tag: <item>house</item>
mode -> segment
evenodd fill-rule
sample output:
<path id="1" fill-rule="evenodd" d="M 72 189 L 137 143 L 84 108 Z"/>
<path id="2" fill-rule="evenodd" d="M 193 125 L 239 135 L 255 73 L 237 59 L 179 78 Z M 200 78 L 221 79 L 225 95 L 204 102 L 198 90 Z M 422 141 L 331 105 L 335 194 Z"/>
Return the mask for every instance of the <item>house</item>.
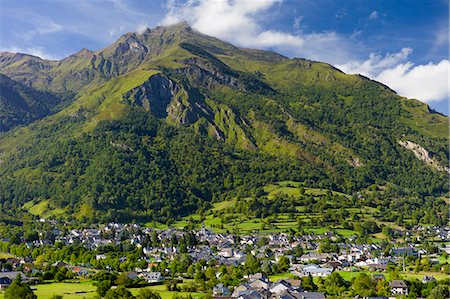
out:
<path id="1" fill-rule="evenodd" d="M 12 282 L 12 280 L 10 278 L 6 277 L 1 277 L 1 272 L 0 275 L 0 291 L 3 290 L 4 290 L 10 286 Z"/>
<path id="2" fill-rule="evenodd" d="M 342 262 L 338 261 L 330 261 L 322 265 L 323 267 L 327 268 L 342 269 L 343 267 L 343 266 Z"/>
<path id="3" fill-rule="evenodd" d="M 299 292 L 298 295 L 298 299 L 325 299 L 325 294 L 320 292 Z"/>
<path id="4" fill-rule="evenodd" d="M 231 258 L 234 254 L 234 252 L 232 248 L 223 248 L 219 253 L 218 251 L 218 255 L 225 258 Z"/>
<path id="5" fill-rule="evenodd" d="M 270 283 L 261 279 L 256 279 L 251 281 L 247 284 L 253 289 L 265 289 L 265 290 L 269 289 L 270 285 Z"/>
<path id="6" fill-rule="evenodd" d="M 96 260 L 101 260 L 106 259 L 106 255 L 104 254 L 97 254 L 96 256 Z"/>
<path id="7" fill-rule="evenodd" d="M 422 280 L 422 283 L 425 284 L 429 282 L 436 281 L 436 279 L 432 276 L 424 276 Z"/>
<path id="8" fill-rule="evenodd" d="M 320 262 L 326 262 L 330 257 L 330 255 L 325 253 L 322 254 L 320 253 L 309 252 L 304 254 L 300 257 L 300 261 L 305 262 L 310 262 L 316 260 Z"/>
<path id="9" fill-rule="evenodd" d="M 307 276 L 311 275 L 313 277 L 325 276 L 330 275 L 333 271 L 335 269 L 331 268 L 324 268 L 318 265 L 312 264 L 310 264 L 306 266 L 301 270 L 301 276 Z"/>
<path id="10" fill-rule="evenodd" d="M 146 274 L 146 279 L 148 283 L 151 283 L 164 281 L 164 276 L 160 273 L 162 272 L 150 272 Z"/>
<path id="11" fill-rule="evenodd" d="M 85 276 L 89 274 L 89 271 L 85 269 L 81 269 L 75 273 L 79 276 Z"/>
<path id="12" fill-rule="evenodd" d="M 402 280 L 394 280 L 390 282 L 389 281 L 389 286 L 391 289 L 391 293 L 394 295 L 408 295 L 408 287 L 404 281 Z"/>
<path id="13" fill-rule="evenodd" d="M 7 272 L 0 272 L 0 277 L 5 278 L 5 277 L 11 279 L 9 280 L 13 281 L 16 279 L 17 275 L 20 275 L 21 277 L 21 281 L 25 283 L 28 283 L 30 280 L 23 272 L 19 271 L 11 271 Z"/>
<path id="14" fill-rule="evenodd" d="M 301 287 L 301 282 L 303 282 L 299 279 L 288 279 L 287 282 L 291 285 L 292 289 L 297 290 L 299 290 Z"/>
<path id="15" fill-rule="evenodd" d="M 138 277 L 137 273 L 135 272 L 131 272 L 127 273 L 127 276 L 132 280 L 136 280 Z"/>
<path id="16" fill-rule="evenodd" d="M 287 291 L 284 292 L 279 294 L 273 294 L 275 295 L 271 298 L 278 299 L 297 299 L 297 297 L 293 294 Z"/>
<path id="17" fill-rule="evenodd" d="M 248 290 L 250 291 L 246 291 L 237 297 L 237 299 L 264 299 L 259 292 L 258 292 L 254 290 Z"/>
<path id="18" fill-rule="evenodd" d="M 372 276 L 373 280 L 377 282 L 380 281 L 386 281 L 386 279 L 384 275 L 385 274 L 373 274 Z"/>
<path id="19" fill-rule="evenodd" d="M 67 264 L 61 261 L 59 261 L 51 265 L 58 268 L 59 268 L 68 266 L 67 265 Z"/>
<path id="20" fill-rule="evenodd" d="M 284 293 L 288 291 L 292 291 L 293 290 L 291 285 L 286 281 L 284 280 L 280 280 L 282 281 L 277 282 L 270 287 L 269 291 L 273 294 L 280 294 Z"/>
<path id="21" fill-rule="evenodd" d="M 418 252 L 416 249 L 409 247 L 404 247 L 402 248 L 394 248 L 391 250 L 391 254 L 394 256 L 418 256 Z"/>
<path id="22" fill-rule="evenodd" d="M 234 290 L 231 296 L 231 297 L 236 298 L 240 296 L 251 289 L 251 287 L 247 284 L 242 284 L 238 286 L 237 286 Z"/>
<path id="23" fill-rule="evenodd" d="M 212 293 L 213 291 L 213 296 L 216 296 L 227 297 L 231 295 L 231 291 L 225 286 L 221 283 L 220 283 L 215 286 L 214 287 Z"/>
<path id="24" fill-rule="evenodd" d="M 269 282 L 269 279 L 265 274 L 261 273 L 255 273 L 257 274 L 250 275 L 248 278 L 248 280 L 254 280 L 259 279 L 266 282 Z"/>

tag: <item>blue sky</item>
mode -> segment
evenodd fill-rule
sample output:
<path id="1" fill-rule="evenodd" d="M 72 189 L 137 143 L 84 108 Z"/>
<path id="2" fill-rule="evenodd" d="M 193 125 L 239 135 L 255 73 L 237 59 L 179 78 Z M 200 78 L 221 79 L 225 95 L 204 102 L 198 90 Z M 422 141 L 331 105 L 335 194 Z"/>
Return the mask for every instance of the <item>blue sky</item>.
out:
<path id="1" fill-rule="evenodd" d="M 158 25 L 172 24 L 184 20 L 188 21 L 195 29 L 228 41 L 240 46 L 273 50 L 290 57 L 299 57 L 328 62 L 349 73 L 359 73 L 384 83 L 404 96 L 417 98 L 439 111 L 448 115 L 449 109 L 449 25 L 448 21 L 449 5 L 447 0 L 266 0 L 230 1 L 182 0 L 15 0 L 0 0 L 0 50 L 27 53 L 50 59 L 61 59 L 83 48 L 97 50 L 107 46 L 124 33 Z"/>

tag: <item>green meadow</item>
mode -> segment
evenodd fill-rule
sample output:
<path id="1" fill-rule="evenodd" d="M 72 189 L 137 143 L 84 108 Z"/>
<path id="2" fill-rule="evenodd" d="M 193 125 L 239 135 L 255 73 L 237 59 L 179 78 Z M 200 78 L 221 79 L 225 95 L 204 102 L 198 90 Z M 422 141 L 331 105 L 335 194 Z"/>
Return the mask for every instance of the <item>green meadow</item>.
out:
<path id="1" fill-rule="evenodd" d="M 232 208 L 236 205 L 237 201 L 246 201 L 251 199 L 250 198 L 233 198 L 213 204 L 212 208 L 206 211 L 203 215 L 197 214 L 185 217 L 170 226 L 181 228 L 191 225 L 198 229 L 203 225 L 208 228 L 220 233 L 228 232 L 232 233 L 245 234 L 255 233 L 264 234 L 285 232 L 291 229 L 298 230 L 298 219 L 301 218 L 305 225 L 302 228 L 305 233 L 323 234 L 331 231 L 344 237 L 349 237 L 357 233 L 353 230 L 347 229 L 337 226 L 320 226 L 308 225 L 312 218 L 317 218 L 322 216 L 318 213 L 305 213 L 305 207 L 300 206 L 296 208 L 298 213 L 277 213 L 276 216 L 270 216 L 262 218 L 253 217 L 246 214 L 232 212 Z M 295 196 L 300 196 L 300 187 L 304 183 L 291 181 L 284 181 L 272 184 L 263 187 L 266 196 L 270 201 L 280 195 Z M 362 208 L 345 208 L 350 213 L 356 213 L 360 215 L 362 219 L 375 221 L 379 225 L 383 224 L 395 228 L 399 228 L 393 223 L 383 223 L 379 221 L 374 217 L 375 209 L 370 207 L 364 207 Z M 305 196 L 311 195 L 316 198 L 324 195 L 330 191 L 332 195 L 348 197 L 348 195 L 338 192 L 332 190 L 304 187 Z M 169 226 L 153 222 L 146 225 L 160 229 L 166 228 Z M 375 239 L 381 240 L 385 237 L 382 233 L 371 236 Z"/>

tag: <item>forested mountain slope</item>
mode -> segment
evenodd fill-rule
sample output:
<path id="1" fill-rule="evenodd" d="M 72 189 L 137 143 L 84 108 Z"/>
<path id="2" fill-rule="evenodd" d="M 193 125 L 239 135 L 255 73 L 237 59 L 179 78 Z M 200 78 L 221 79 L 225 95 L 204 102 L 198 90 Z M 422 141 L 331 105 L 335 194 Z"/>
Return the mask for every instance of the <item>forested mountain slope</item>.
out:
<path id="1" fill-rule="evenodd" d="M 21 54 L 0 53 L 0 72 L 19 82 L 41 91 L 72 95 L 71 104 L 54 114 L 23 128 L 14 129 L 0 136 L 0 203 L 18 209 L 28 202 L 43 203 L 52 213 L 80 219 L 90 218 L 104 221 L 120 218 L 164 221 L 208 208 L 210 202 L 233 196 L 249 196 L 267 183 L 284 180 L 303 181 L 305 186 L 327 188 L 351 194 L 375 188 L 386 190 L 390 197 L 403 197 L 418 204 L 427 198 L 438 198 L 448 192 L 448 118 L 432 111 L 423 103 L 401 97 L 384 85 L 360 76 L 347 75 L 327 64 L 300 59 L 289 59 L 276 53 L 238 48 L 214 38 L 197 33 L 184 23 L 175 26 L 150 29 L 141 34 L 128 33 L 106 49 L 94 52 L 85 49 L 60 61 L 48 61 Z M 404 147 L 407 141 L 426 150 L 429 159 L 421 159 L 414 147 Z"/>
<path id="2" fill-rule="evenodd" d="M 67 99 L 48 92 L 39 91 L 21 83 L 17 82 L 2 74 L 0 74 L 0 131 L 6 131 L 17 125 L 24 125 L 46 116 L 60 109 Z"/>

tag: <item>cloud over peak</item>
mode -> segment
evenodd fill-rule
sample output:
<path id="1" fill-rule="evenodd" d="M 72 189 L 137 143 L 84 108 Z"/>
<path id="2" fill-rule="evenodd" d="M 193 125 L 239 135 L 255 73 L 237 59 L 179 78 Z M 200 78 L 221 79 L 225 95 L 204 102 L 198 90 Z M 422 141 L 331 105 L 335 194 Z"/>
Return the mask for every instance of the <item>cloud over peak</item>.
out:
<path id="1" fill-rule="evenodd" d="M 280 4 L 282 0 L 262 0 L 256 1 L 234 0 L 220 0 L 216 1 L 200 0 L 193 0 L 182 2 L 172 0 L 167 3 L 168 13 L 162 21 L 162 25 L 170 25 L 185 20 L 194 28 L 201 32 L 233 43 L 239 46 L 262 48 L 278 51 L 288 56 L 305 57 L 316 60 L 336 63 L 344 61 L 350 57 L 349 45 L 347 39 L 333 31 L 329 32 L 316 32 L 304 34 L 301 29 L 301 17 L 294 20 L 294 26 L 297 32 L 293 33 L 277 30 L 263 28 L 260 16 Z"/>
<path id="2" fill-rule="evenodd" d="M 366 61 L 351 61 L 345 64 L 337 65 L 337 67 L 347 73 L 356 74 L 361 74 L 385 84 L 401 95 L 411 98 L 416 98 L 422 101 L 427 102 L 446 100 L 450 99 L 449 80 L 450 63 L 448 59 L 444 59 L 436 64 L 431 62 L 425 65 L 416 65 L 407 59 L 412 52 L 412 48 L 404 48 L 396 53 L 388 53 L 383 57 L 376 53 L 371 53 Z"/>

